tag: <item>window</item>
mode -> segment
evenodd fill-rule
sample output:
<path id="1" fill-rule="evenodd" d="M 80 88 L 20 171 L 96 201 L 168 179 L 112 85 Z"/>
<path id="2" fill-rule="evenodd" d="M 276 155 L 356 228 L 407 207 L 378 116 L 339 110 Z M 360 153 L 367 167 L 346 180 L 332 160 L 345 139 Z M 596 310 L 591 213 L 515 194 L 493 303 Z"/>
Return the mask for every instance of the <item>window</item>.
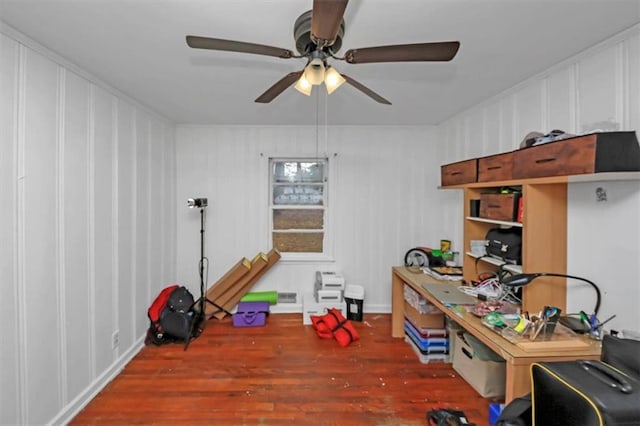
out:
<path id="1" fill-rule="evenodd" d="M 269 166 L 270 174 L 270 225 L 272 246 L 284 254 L 288 253 L 326 255 L 327 209 L 327 160 L 318 158 L 278 159 L 271 158 Z"/>

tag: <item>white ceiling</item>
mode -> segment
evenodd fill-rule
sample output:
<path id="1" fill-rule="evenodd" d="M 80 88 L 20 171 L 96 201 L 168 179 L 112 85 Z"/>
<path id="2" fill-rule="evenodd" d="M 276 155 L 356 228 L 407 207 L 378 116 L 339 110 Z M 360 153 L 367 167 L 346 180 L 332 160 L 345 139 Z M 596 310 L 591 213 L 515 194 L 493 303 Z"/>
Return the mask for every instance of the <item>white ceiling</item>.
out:
<path id="1" fill-rule="evenodd" d="M 640 22 L 640 0 L 350 0 L 345 15 L 345 35 L 339 55 L 349 49 L 392 44 L 460 40 L 462 46 L 453 61 L 446 63 L 398 63 L 350 65 L 342 61 L 330 61 L 339 70 L 362 83 L 392 102 L 391 106 L 378 104 L 351 86 L 344 85 L 327 98 L 326 92 L 315 89 L 311 97 L 304 96 L 291 87 L 269 104 L 257 104 L 252 101 L 285 74 L 304 68 L 305 59 L 282 59 L 256 55 L 189 49 L 184 41 L 187 34 L 229 39 L 277 46 L 295 51 L 292 25 L 300 14 L 312 8 L 311 0 L 0 0 L 0 19 L 9 25 L 152 109 L 178 123 L 227 124 L 356 124 L 435 124 L 635 24 Z"/>

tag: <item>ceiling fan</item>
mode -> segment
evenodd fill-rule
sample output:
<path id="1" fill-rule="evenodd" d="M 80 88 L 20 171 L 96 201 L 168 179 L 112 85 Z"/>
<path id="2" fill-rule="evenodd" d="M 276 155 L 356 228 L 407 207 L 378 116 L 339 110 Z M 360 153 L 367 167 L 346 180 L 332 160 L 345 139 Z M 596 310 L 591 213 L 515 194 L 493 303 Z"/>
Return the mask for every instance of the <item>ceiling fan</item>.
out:
<path id="1" fill-rule="evenodd" d="M 392 45 L 352 49 L 345 52 L 343 57 L 335 56 L 342 44 L 345 26 L 343 16 L 349 0 L 313 0 L 313 8 L 299 16 L 294 25 L 294 38 L 299 55 L 295 55 L 291 50 L 265 45 L 222 39 L 188 35 L 185 40 L 190 48 L 217 50 L 264 55 L 287 59 L 292 58 L 307 58 L 307 64 L 303 70 L 289 73 L 269 88 L 254 101 L 260 103 L 269 103 L 294 83 L 297 90 L 307 95 L 311 94 L 312 86 L 324 83 L 329 95 L 345 81 L 377 102 L 390 105 L 389 101 L 354 79 L 338 72 L 329 64 L 328 59 L 343 60 L 350 64 L 393 62 L 442 61 L 449 61 L 454 58 L 461 44 L 457 41 Z"/>

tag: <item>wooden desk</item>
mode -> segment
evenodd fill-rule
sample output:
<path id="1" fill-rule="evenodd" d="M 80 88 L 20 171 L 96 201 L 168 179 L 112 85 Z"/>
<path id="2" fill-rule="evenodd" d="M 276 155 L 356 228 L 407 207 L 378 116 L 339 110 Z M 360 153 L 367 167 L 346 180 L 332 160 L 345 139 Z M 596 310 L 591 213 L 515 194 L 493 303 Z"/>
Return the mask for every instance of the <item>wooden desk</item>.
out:
<path id="1" fill-rule="evenodd" d="M 601 348 L 600 342 L 589 340 L 589 345 L 584 348 L 565 350 L 553 350 L 530 352 L 525 351 L 482 324 L 481 319 L 467 312 L 462 313 L 452 310 L 443 304 L 422 287 L 422 283 L 438 281 L 423 273 L 415 273 L 410 271 L 405 267 L 392 267 L 392 337 L 404 337 L 404 284 L 408 285 L 441 310 L 444 314 L 497 353 L 506 360 L 506 375 L 505 398 L 506 403 L 531 391 L 529 368 L 533 362 L 546 361 L 568 361 L 578 359 L 592 359 L 596 360 L 600 358 Z"/>

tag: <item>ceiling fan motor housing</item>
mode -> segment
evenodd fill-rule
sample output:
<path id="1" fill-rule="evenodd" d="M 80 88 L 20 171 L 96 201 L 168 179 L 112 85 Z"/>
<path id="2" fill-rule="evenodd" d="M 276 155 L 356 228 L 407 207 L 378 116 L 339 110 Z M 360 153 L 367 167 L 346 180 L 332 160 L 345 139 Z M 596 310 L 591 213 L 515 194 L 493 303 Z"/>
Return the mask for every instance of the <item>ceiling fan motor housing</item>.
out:
<path id="1" fill-rule="evenodd" d="M 294 38 L 297 51 L 302 55 L 306 55 L 310 52 L 316 50 L 316 44 L 312 39 L 311 35 L 312 15 L 312 11 L 309 10 L 298 17 L 294 25 Z M 332 45 L 322 49 L 330 49 L 332 53 L 338 52 L 342 45 L 342 41 L 345 27 L 344 20 L 342 20 L 336 37 Z"/>

